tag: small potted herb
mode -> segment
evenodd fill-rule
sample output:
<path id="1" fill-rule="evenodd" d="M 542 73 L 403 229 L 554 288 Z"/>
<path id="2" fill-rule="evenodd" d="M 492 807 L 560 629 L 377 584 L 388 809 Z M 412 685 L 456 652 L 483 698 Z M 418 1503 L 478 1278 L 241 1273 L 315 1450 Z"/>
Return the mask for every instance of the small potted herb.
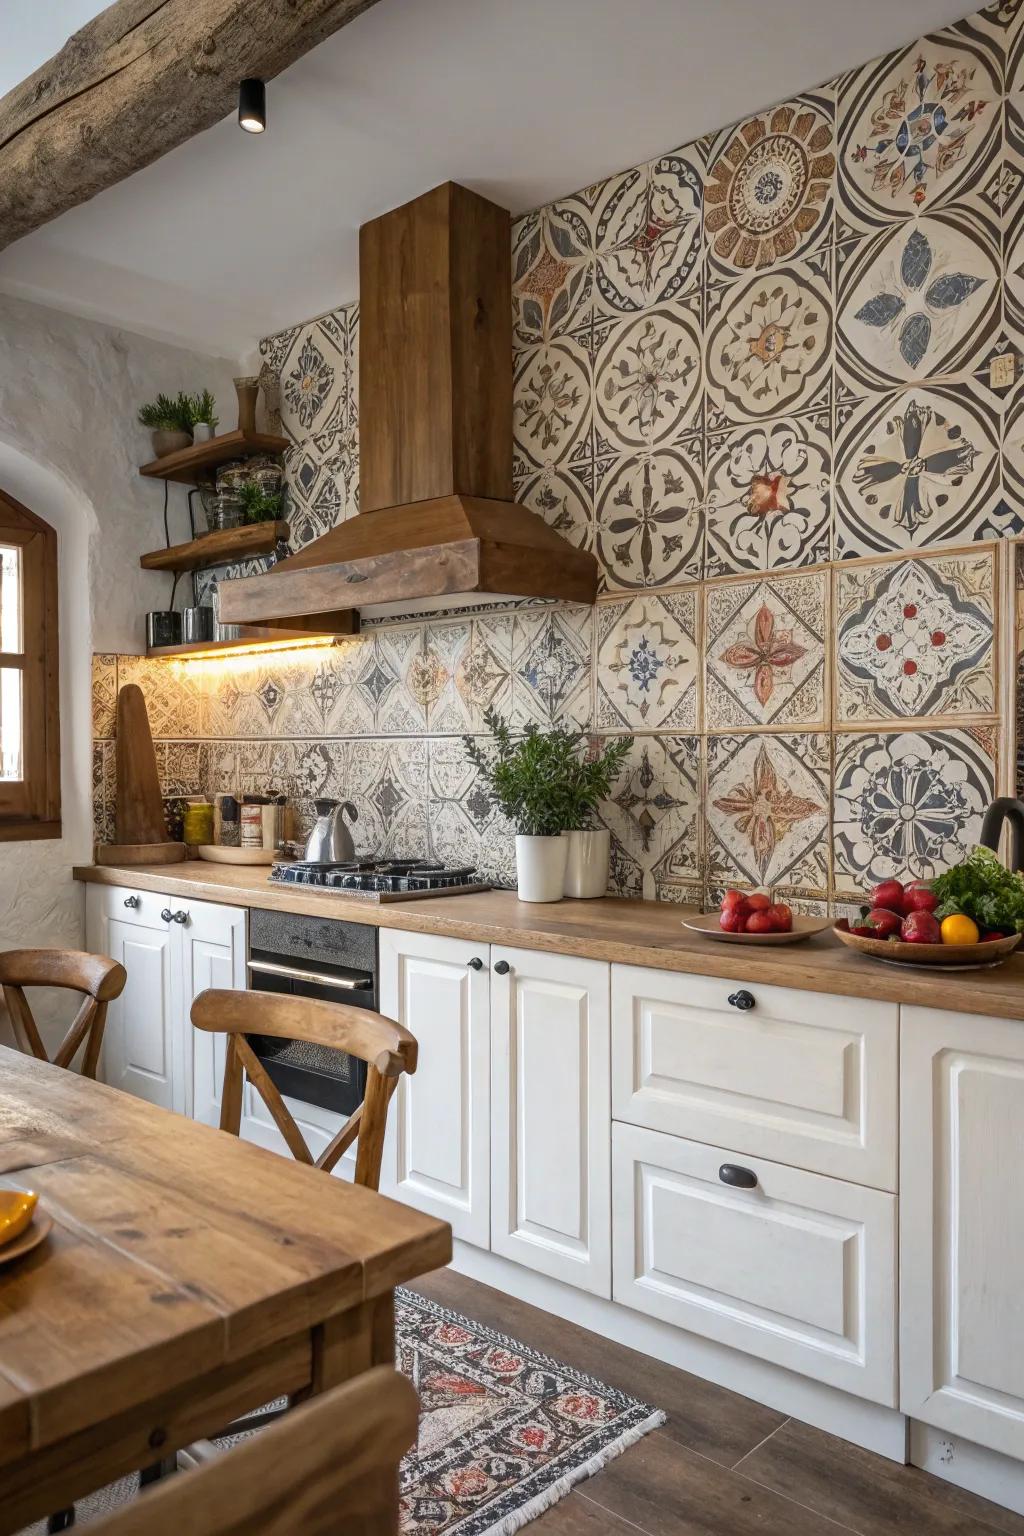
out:
<path id="1" fill-rule="evenodd" d="M 633 742 L 633 737 L 620 737 L 608 742 L 599 755 L 585 755 L 575 758 L 565 794 L 562 837 L 569 843 L 564 890 L 565 895 L 579 899 L 591 899 L 603 896 L 607 892 L 610 864 L 610 831 L 594 825 L 597 806 L 610 795 L 613 786 L 624 766 Z"/>
<path id="2" fill-rule="evenodd" d="M 487 709 L 483 719 L 494 740 L 494 752 L 486 751 L 473 736 L 464 737 L 465 751 L 486 784 L 493 800 L 515 826 L 518 893 L 520 901 L 549 902 L 560 900 L 564 893 L 571 840 L 560 835 L 570 826 L 577 830 L 614 778 L 631 743 L 628 738 L 614 744 L 599 759 L 588 764 L 581 760 L 585 736 L 558 728 L 545 733 L 532 724 L 515 740 L 507 723 L 494 709 Z"/>
<path id="3" fill-rule="evenodd" d="M 241 500 L 243 509 L 243 522 L 248 523 L 258 523 L 276 520 L 282 516 L 283 496 L 282 492 L 266 493 L 257 481 L 248 481 L 238 487 L 238 495 Z"/>
<path id="4" fill-rule="evenodd" d="M 193 442 L 192 429 L 195 421 L 193 397 L 184 392 L 180 392 L 175 398 L 161 392 L 155 400 L 143 405 L 138 412 L 138 421 L 150 430 L 154 454 L 159 458 L 188 447 Z"/>
<path id="5" fill-rule="evenodd" d="M 193 419 L 192 434 L 194 442 L 206 442 L 211 440 L 214 435 L 219 419 L 217 415 L 214 397 L 208 389 L 204 389 L 202 393 L 191 397 L 191 412 Z"/>

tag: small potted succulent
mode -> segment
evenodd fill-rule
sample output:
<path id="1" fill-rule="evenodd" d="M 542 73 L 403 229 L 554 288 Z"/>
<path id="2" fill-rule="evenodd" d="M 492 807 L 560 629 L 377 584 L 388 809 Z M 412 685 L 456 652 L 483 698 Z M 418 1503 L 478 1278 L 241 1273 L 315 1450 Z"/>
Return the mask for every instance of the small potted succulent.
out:
<path id="1" fill-rule="evenodd" d="M 495 710 L 487 709 L 483 719 L 494 740 L 494 752 L 489 752 L 472 736 L 463 737 L 466 753 L 481 775 L 494 802 L 515 826 L 518 899 L 528 902 L 555 902 L 565 893 L 571 839 L 561 835 L 568 827 L 586 837 L 585 818 L 610 786 L 631 746 L 631 737 L 613 743 L 597 760 L 585 761 L 581 755 L 587 739 L 581 733 L 557 728 L 544 733 L 533 723 L 514 739 L 508 724 Z M 593 894 L 603 894 L 607 880 L 607 865 L 605 861 L 601 889 Z M 591 887 L 596 880 L 592 870 L 586 884 Z"/>
<path id="2" fill-rule="evenodd" d="M 204 389 L 201 394 L 194 395 L 191 400 L 193 421 L 192 434 L 194 442 L 206 442 L 211 440 L 214 435 L 219 419 L 217 415 L 214 397 L 208 389 Z"/>
<path id="3" fill-rule="evenodd" d="M 150 430 L 154 454 L 159 458 L 188 447 L 193 442 L 192 431 L 195 420 L 193 397 L 184 392 L 180 392 L 175 398 L 161 393 L 151 402 L 144 404 L 138 412 L 138 421 Z"/>

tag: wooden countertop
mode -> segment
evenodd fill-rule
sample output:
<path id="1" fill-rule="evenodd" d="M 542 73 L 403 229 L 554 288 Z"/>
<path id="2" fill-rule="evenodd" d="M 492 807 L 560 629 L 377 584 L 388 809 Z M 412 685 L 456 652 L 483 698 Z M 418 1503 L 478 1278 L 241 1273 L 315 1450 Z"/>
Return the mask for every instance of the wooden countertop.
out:
<path id="1" fill-rule="evenodd" d="M 1024 958 L 1015 957 L 993 970 L 943 973 L 898 969 L 857 955 L 826 933 L 799 945 L 764 948 L 720 945 L 681 928 L 680 918 L 689 909 L 672 904 L 609 898 L 548 904 L 520 903 L 511 891 L 493 891 L 380 905 L 313 889 L 271 885 L 263 868 L 189 863 L 156 867 L 76 867 L 75 879 L 243 906 L 349 920 L 377 927 L 433 934 L 746 982 L 755 982 L 1024 1020 Z"/>

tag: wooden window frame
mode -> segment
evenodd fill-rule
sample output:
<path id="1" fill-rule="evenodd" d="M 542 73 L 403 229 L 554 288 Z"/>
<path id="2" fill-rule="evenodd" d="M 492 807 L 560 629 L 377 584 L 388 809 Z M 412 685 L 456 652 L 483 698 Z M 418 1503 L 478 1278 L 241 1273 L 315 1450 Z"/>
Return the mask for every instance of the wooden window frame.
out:
<path id="1" fill-rule="evenodd" d="M 21 550 L 22 652 L 0 654 L 0 667 L 14 667 L 22 671 L 22 725 L 23 777 L 18 781 L 0 781 L 0 841 L 51 839 L 61 836 L 59 713 L 58 546 L 56 530 L 14 499 L 0 490 L 0 544 L 17 545 Z"/>

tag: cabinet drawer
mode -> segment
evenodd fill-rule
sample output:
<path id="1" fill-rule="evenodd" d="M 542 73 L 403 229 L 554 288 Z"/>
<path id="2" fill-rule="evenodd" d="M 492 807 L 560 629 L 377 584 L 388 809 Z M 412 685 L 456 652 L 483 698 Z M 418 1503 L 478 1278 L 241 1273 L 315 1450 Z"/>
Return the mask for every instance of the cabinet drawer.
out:
<path id="1" fill-rule="evenodd" d="M 887 1190 L 897 1189 L 898 1009 L 895 1004 L 639 968 L 615 965 L 612 976 L 612 1096 L 613 1118 Z M 754 1005 L 743 1010 L 728 1001 L 746 991 Z"/>
<path id="2" fill-rule="evenodd" d="M 613 1127 L 613 1300 L 688 1330 L 888 1407 L 896 1404 L 895 1323 L 896 1198 L 892 1195 L 619 1123 Z M 758 1178 L 754 1188 L 735 1188 L 721 1181 L 719 1168 L 726 1162 L 740 1163 Z"/>

